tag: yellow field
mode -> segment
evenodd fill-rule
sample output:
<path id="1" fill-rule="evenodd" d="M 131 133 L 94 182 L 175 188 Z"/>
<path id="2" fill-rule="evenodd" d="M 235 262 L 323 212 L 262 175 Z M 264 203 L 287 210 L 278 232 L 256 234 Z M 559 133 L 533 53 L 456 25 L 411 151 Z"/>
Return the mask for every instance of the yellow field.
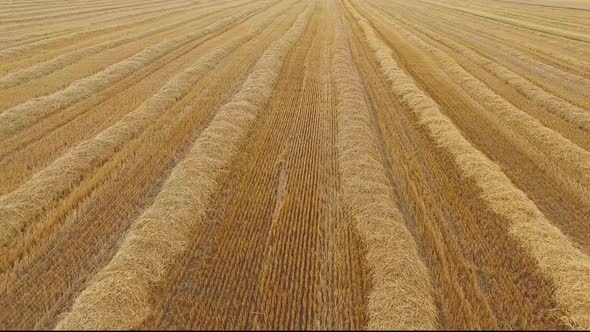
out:
<path id="1" fill-rule="evenodd" d="M 590 329 L 590 4 L 584 0 L 174 0 L 86 1 L 13 0 L 0 2 L 0 329 Z"/>

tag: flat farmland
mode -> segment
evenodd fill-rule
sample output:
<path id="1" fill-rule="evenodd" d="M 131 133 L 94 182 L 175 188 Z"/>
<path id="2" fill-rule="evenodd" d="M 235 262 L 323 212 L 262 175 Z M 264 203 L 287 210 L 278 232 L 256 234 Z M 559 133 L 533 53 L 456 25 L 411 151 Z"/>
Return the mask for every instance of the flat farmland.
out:
<path id="1" fill-rule="evenodd" d="M 583 0 L 162 0 L 98 1 L 0 0 L 0 329 L 257 329 L 590 329 L 590 2 Z"/>

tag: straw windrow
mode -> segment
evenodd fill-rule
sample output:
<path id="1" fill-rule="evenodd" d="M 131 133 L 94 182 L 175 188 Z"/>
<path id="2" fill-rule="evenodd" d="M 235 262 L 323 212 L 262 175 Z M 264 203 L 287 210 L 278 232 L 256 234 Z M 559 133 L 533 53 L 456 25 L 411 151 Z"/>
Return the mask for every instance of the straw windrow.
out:
<path id="1" fill-rule="evenodd" d="M 109 264 L 100 271 L 76 300 L 71 310 L 58 325 L 57 329 L 130 329 L 136 327 L 150 314 L 150 289 L 165 276 L 169 266 L 187 247 L 191 236 L 205 220 L 212 196 L 218 188 L 219 178 L 237 151 L 242 140 L 246 135 L 258 112 L 264 105 L 272 93 L 272 87 L 278 76 L 284 59 L 291 48 L 304 32 L 313 7 L 309 7 L 297 19 L 288 31 L 266 50 L 240 89 L 227 104 L 221 107 L 214 119 L 194 143 L 186 158 L 176 166 L 152 205 L 134 223 L 118 251 Z"/>
<path id="2" fill-rule="evenodd" d="M 434 329 L 437 325 L 436 309 L 434 305 L 433 290 L 428 271 L 418 254 L 414 240 L 405 225 L 403 217 L 395 206 L 391 188 L 385 172 L 370 114 L 361 80 L 351 55 L 347 39 L 347 32 L 337 19 L 335 49 L 332 64 L 332 72 L 337 91 L 338 149 L 343 195 L 345 201 L 351 210 L 356 227 L 367 248 L 366 260 L 369 265 L 373 288 L 369 293 L 368 312 L 369 316 L 368 329 L 378 329 Z"/>
<path id="3" fill-rule="evenodd" d="M 434 101 L 417 87 L 415 82 L 405 74 L 391 55 L 391 50 L 377 35 L 367 20 L 359 15 L 352 7 L 347 6 L 361 27 L 369 45 L 373 50 L 386 78 L 391 81 L 392 90 L 408 108 L 417 115 L 421 124 L 427 128 L 433 140 L 452 154 L 458 166 L 466 177 L 474 180 L 481 190 L 481 196 L 488 204 L 490 208 L 510 222 L 509 231 L 537 261 L 541 269 L 554 283 L 556 300 L 568 314 L 561 319 L 567 323 L 581 329 L 590 329 L 590 258 L 572 244 L 570 240 L 542 214 L 533 202 L 521 190 L 514 186 L 510 180 L 499 167 L 468 142 L 449 118 L 444 115 Z"/>
<path id="4" fill-rule="evenodd" d="M 38 220 L 43 213 L 54 206 L 94 169 L 107 161 L 131 140 L 139 135 L 168 109 L 189 93 L 196 82 L 217 65 L 225 57 L 236 50 L 242 45 L 262 32 L 264 28 L 271 23 L 272 18 L 262 22 L 245 35 L 235 39 L 215 49 L 194 64 L 183 72 L 176 75 L 161 89 L 137 108 L 112 126 L 90 139 L 73 148 L 47 167 L 34 175 L 33 178 L 14 191 L 0 198 L 0 234 L 0 246 L 7 244 L 11 239 L 21 233 L 30 224 Z M 238 14 L 227 19 L 236 19 L 244 14 Z"/>
<path id="5" fill-rule="evenodd" d="M 206 36 L 212 33 L 228 29 L 231 25 L 268 7 L 268 3 L 256 8 L 224 18 L 196 31 L 167 40 L 151 46 L 137 53 L 128 59 L 112 65 L 101 71 L 89 77 L 74 82 L 66 88 L 47 96 L 32 99 L 22 104 L 10 108 L 0 114 L 0 141 L 7 138 L 39 120 L 86 98 L 105 88 L 109 85 L 129 75 L 133 72 L 163 56 L 171 50 L 186 43 Z"/>

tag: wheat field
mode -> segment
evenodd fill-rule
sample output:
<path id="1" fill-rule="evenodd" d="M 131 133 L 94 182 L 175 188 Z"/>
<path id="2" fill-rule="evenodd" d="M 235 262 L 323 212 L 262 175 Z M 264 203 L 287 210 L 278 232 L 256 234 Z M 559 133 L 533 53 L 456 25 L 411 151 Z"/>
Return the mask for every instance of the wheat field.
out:
<path id="1" fill-rule="evenodd" d="M 99 0 L 0 0 L 0 329 L 348 329 L 590 329 L 590 2 L 584 0 Z"/>

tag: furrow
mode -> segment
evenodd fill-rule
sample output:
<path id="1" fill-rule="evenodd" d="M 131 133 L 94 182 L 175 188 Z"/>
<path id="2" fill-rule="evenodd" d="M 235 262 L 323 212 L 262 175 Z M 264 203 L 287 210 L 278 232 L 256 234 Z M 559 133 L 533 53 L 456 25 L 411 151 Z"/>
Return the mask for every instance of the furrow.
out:
<path id="1" fill-rule="evenodd" d="M 573 245 L 569 239 L 547 220 L 531 200 L 510 181 L 499 168 L 482 153 L 473 147 L 461 134 L 459 130 L 440 110 L 435 102 L 416 87 L 415 82 L 402 71 L 391 55 L 391 51 L 377 36 L 367 20 L 353 10 L 353 14 L 361 26 L 371 47 L 382 66 L 383 74 L 391 81 L 393 92 L 416 113 L 420 119 L 421 124 L 428 128 L 434 140 L 449 151 L 455 157 L 455 161 L 467 177 L 473 179 L 481 189 L 481 196 L 495 212 L 504 217 L 510 222 L 510 231 L 537 261 L 542 270 L 552 279 L 556 287 L 555 295 L 560 305 L 564 307 L 567 313 L 562 319 L 573 326 L 581 329 L 590 328 L 590 299 L 587 295 L 590 291 L 590 258 Z"/>
<path id="2" fill-rule="evenodd" d="M 95 276 L 88 286 L 77 298 L 72 309 L 58 325 L 57 329 L 86 328 L 133 328 L 146 319 L 151 309 L 149 299 L 152 286 L 166 276 L 167 267 L 187 248 L 187 240 L 203 220 L 219 178 L 239 147 L 241 141 L 256 118 L 256 114 L 272 93 L 272 88 L 287 52 L 305 30 L 307 20 L 313 9 L 311 7 L 301 14 L 290 29 L 264 53 L 240 89 L 226 105 L 222 106 L 210 124 L 197 139 L 184 159 L 175 168 L 152 204 L 132 226 L 117 253 L 108 265 Z"/>
<path id="3" fill-rule="evenodd" d="M 20 23 L 24 22 L 33 21 L 37 22 L 47 20 L 53 20 L 57 18 L 73 16 L 78 16 L 82 14 L 99 13 L 107 12 L 111 11 L 129 9 L 141 9 L 143 5 L 148 5 L 156 3 L 162 3 L 162 0 L 154 0 L 150 1 L 143 1 L 135 3 L 131 2 L 123 4 L 112 5 L 104 6 L 94 9 L 86 10 L 82 10 L 76 9 L 72 11 L 66 12 L 61 11 L 58 13 L 50 15 L 46 15 L 42 14 L 38 16 L 28 14 L 24 17 L 17 18 L 5 17 L 0 17 L 2 24 L 7 24 Z"/>
<path id="4" fill-rule="evenodd" d="M 161 57 L 171 50 L 192 40 L 204 37 L 209 34 L 224 29 L 262 9 L 258 8 L 225 18 L 197 31 L 158 43 L 143 50 L 126 60 L 112 65 L 98 73 L 91 76 L 74 82 L 66 88 L 51 95 L 35 98 L 24 103 L 10 108 L 0 114 L 0 142 L 47 116 L 84 99 L 105 88 L 110 84 L 122 79 L 137 70 Z M 264 4 L 263 9 L 269 6 Z"/>
<path id="5" fill-rule="evenodd" d="M 58 314 L 70 307 L 74 297 L 91 277 L 112 258 L 128 227 L 151 202 L 169 173 L 186 152 L 194 138 L 206 127 L 215 110 L 230 96 L 234 87 L 238 85 L 245 69 L 250 67 L 271 42 L 279 37 L 289 26 L 292 20 L 284 21 L 285 3 L 280 8 L 261 14 L 248 27 L 248 35 L 234 38 L 248 41 L 239 50 L 224 58 L 217 66 L 215 70 L 208 73 L 198 82 L 189 94 L 171 108 L 141 135 L 129 143 L 108 162 L 95 171 L 93 177 L 80 184 L 64 203 L 51 212 L 41 227 L 34 227 L 23 240 L 14 244 L 9 251 L 15 256 L 20 257 L 8 271 L 0 276 L 0 284 L 6 291 L 0 301 L 0 305 L 10 308 L 2 313 L 6 315 L 3 320 L 0 313 L 0 327 L 18 329 L 35 327 L 44 329 L 53 327 L 57 322 Z M 254 36 L 257 31 L 262 34 Z"/>
<path id="6" fill-rule="evenodd" d="M 162 18 L 191 10 L 195 6 L 189 6 L 184 4 L 177 6 L 168 6 L 166 9 L 153 12 L 143 13 L 141 18 L 129 21 L 127 20 L 122 20 L 114 24 L 99 27 L 92 29 L 86 29 L 82 31 L 77 31 L 63 35 L 48 38 L 43 34 L 33 41 L 0 50 L 0 59 L 4 64 L 16 61 L 25 56 L 30 52 L 41 48 L 45 50 L 50 47 L 54 47 L 60 43 L 66 42 L 70 45 L 74 43 L 78 40 L 90 36 L 115 32 L 130 28 L 139 25 L 149 23 L 153 21 L 162 19 Z M 203 9 L 208 8 L 208 6 L 199 6 L 196 8 Z"/>
<path id="7" fill-rule="evenodd" d="M 93 138 L 82 143 L 69 151 L 46 168 L 35 174 L 33 178 L 14 191 L 0 198 L 0 220 L 4 221 L 0 226 L 0 245 L 4 245 L 14 237 L 22 233 L 28 225 L 32 223 L 54 206 L 90 173 L 94 169 L 109 160 L 111 156 L 119 150 L 128 142 L 139 134 L 176 102 L 190 92 L 192 86 L 208 71 L 214 68 L 217 63 L 226 55 L 239 47 L 243 40 L 238 40 L 223 47 L 216 49 L 183 72 L 175 76 L 157 93 L 144 102 L 140 107 L 128 114 L 114 125 L 108 128 Z M 245 14 L 237 14 L 226 19 L 231 21 L 244 18 Z"/>
<path id="8" fill-rule="evenodd" d="M 546 127 L 537 119 L 519 109 L 494 92 L 486 85 L 462 67 L 452 58 L 444 52 L 412 34 L 402 26 L 390 20 L 385 19 L 388 24 L 392 24 L 407 41 L 432 55 L 441 62 L 445 69 L 451 76 L 465 91 L 476 99 L 488 110 L 493 113 L 500 122 L 508 125 L 518 133 L 522 133 L 525 139 L 542 148 L 545 153 L 541 162 L 546 166 L 554 168 L 555 176 L 566 178 L 576 188 L 582 185 L 590 189 L 590 153 L 567 139 L 557 132 Z M 546 157 L 554 159 L 554 163 L 547 163 Z M 564 173 L 561 168 L 567 169 L 571 172 Z"/>
<path id="9" fill-rule="evenodd" d="M 351 56 L 345 31 L 341 24 L 337 23 L 334 60 L 332 70 L 337 89 L 338 102 L 337 106 L 338 122 L 338 149 L 343 195 L 351 210 L 356 227 L 367 247 L 367 260 L 370 268 L 373 288 L 370 293 L 368 306 L 369 316 L 368 328 L 372 330 L 381 329 L 435 329 L 437 325 L 437 313 L 432 296 L 433 290 L 428 270 L 422 262 L 411 234 L 406 227 L 402 216 L 394 204 L 393 196 L 386 176 L 370 114 L 365 101 L 364 89 Z"/>
<path id="10" fill-rule="evenodd" d="M 0 78 L 0 89 L 5 89 L 20 85 L 31 80 L 44 76 L 61 69 L 84 58 L 97 53 L 142 39 L 152 35 L 171 30 L 175 28 L 180 27 L 199 19 L 227 10 L 227 7 L 209 12 L 205 12 L 195 17 L 192 17 L 166 25 L 147 30 L 135 35 L 118 39 L 110 40 L 83 48 L 79 48 L 47 61 L 13 72 L 8 73 Z"/>
<path id="11" fill-rule="evenodd" d="M 447 46 L 473 62 L 484 68 L 494 75 L 502 80 L 539 106 L 551 113 L 569 122 L 578 128 L 588 133 L 590 132 L 590 113 L 585 110 L 551 94 L 527 80 L 516 73 L 466 47 L 455 41 L 438 34 L 434 35 L 434 33 L 429 29 L 414 25 L 414 28 L 429 37 L 442 42 Z"/>

